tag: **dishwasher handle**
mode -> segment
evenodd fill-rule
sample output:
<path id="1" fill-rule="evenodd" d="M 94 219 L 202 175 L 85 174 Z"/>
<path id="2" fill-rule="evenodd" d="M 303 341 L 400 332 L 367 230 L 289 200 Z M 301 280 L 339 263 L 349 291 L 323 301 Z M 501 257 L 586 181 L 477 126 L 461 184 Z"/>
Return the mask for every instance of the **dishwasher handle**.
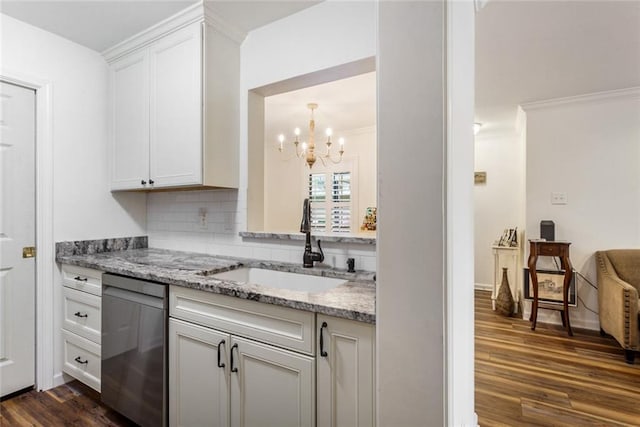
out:
<path id="1" fill-rule="evenodd" d="M 144 305 L 160 309 L 165 309 L 165 300 L 166 299 L 139 293 L 116 287 L 109 286 L 103 284 L 102 295 L 103 297 L 111 297 Z"/>

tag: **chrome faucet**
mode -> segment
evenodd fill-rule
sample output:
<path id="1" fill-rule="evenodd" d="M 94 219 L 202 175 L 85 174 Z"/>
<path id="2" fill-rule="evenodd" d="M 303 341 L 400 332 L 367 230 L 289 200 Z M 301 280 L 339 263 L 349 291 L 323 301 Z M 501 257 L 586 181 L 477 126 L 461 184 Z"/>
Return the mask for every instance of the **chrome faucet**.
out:
<path id="1" fill-rule="evenodd" d="M 319 252 L 313 252 L 311 244 L 311 208 L 309 199 L 305 198 L 303 206 L 303 214 L 300 228 L 300 232 L 306 234 L 305 244 L 305 248 L 303 256 L 303 267 L 308 268 L 314 267 L 314 262 L 323 262 L 324 256 L 321 246 L 321 242 L 319 239 L 317 242 Z"/>

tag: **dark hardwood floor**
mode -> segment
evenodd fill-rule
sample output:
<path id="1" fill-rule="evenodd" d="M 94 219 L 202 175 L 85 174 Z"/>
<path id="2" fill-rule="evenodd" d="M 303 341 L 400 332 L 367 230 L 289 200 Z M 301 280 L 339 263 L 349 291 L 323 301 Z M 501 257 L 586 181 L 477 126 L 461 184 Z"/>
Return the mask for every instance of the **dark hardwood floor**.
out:
<path id="1" fill-rule="evenodd" d="M 97 427 L 108 426 L 128 427 L 136 425 L 124 417 L 103 405 L 100 401 L 98 393 L 78 381 L 74 381 L 44 392 L 30 391 L 0 402 L 0 426 L 33 426 L 42 427 L 93 426 Z"/>
<path id="2" fill-rule="evenodd" d="M 640 363 L 628 366 L 624 361 L 623 351 L 611 337 L 599 337 L 598 332 L 574 330 L 575 337 L 569 337 L 561 327 L 539 323 L 536 331 L 530 331 L 530 322 L 520 319 L 502 317 L 491 310 L 490 292 L 476 291 L 476 356 L 476 409 L 481 427 L 498 426 L 640 426 Z M 102 405 L 97 392 L 75 381 L 42 393 L 32 391 L 0 402 L 0 426 L 132 426 L 128 420 Z"/>
<path id="3" fill-rule="evenodd" d="M 574 337 L 568 337 L 564 329 L 559 326 L 538 323 L 536 331 L 531 331 L 530 322 L 520 319 L 503 317 L 491 310 L 490 292 L 476 291 L 475 301 L 476 307 L 475 346 L 476 411 L 481 426 L 640 426 L 640 365 L 636 359 L 636 365 L 625 364 L 623 350 L 612 337 L 600 337 L 599 332 L 574 329 Z"/>

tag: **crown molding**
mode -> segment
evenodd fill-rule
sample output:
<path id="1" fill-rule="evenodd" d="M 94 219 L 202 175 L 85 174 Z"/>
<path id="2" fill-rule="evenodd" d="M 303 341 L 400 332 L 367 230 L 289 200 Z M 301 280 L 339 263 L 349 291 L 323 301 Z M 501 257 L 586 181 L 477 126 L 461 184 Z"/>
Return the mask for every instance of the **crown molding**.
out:
<path id="1" fill-rule="evenodd" d="M 242 43 L 246 37 L 246 32 L 242 31 L 219 16 L 204 2 L 199 2 L 190 6 L 162 21 L 103 51 L 102 55 L 108 63 L 110 63 L 133 51 L 146 46 L 167 34 L 178 30 L 195 22 L 205 22 L 218 32 L 227 37 L 238 44 Z"/>
<path id="2" fill-rule="evenodd" d="M 526 112 L 574 104 L 595 103 L 617 99 L 632 98 L 640 98 L 640 87 L 633 87 L 623 89 L 599 92 L 574 96 L 558 98 L 553 99 L 520 104 L 519 107 Z"/>

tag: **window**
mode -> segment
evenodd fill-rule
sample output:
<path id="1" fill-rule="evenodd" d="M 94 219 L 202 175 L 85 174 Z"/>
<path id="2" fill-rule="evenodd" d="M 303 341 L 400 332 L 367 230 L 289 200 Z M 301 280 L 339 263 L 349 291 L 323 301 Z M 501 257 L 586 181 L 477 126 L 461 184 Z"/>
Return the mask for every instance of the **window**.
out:
<path id="1" fill-rule="evenodd" d="M 323 232 L 329 231 L 333 233 L 347 233 L 351 231 L 352 188 L 351 181 L 351 172 L 334 172 L 330 173 L 315 173 L 309 174 L 308 189 L 308 194 L 311 204 L 311 226 L 313 230 Z"/>

